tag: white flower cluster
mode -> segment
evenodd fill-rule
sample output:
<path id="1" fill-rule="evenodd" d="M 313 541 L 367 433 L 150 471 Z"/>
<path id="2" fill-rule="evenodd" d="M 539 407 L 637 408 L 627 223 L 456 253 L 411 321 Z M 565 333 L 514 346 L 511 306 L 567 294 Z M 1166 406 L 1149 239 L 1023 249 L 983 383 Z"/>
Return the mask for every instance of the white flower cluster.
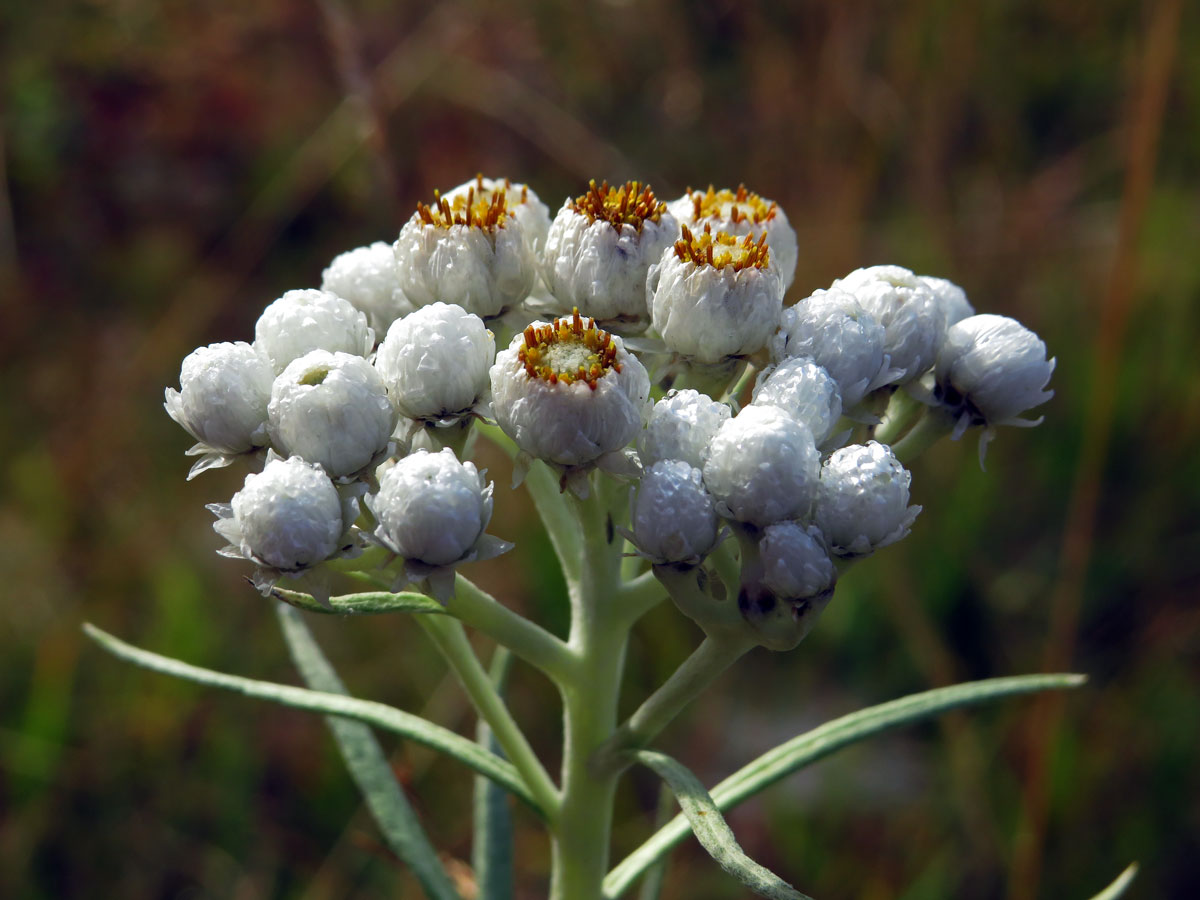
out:
<path id="1" fill-rule="evenodd" d="M 341 254 L 324 270 L 321 289 L 291 290 L 263 310 L 252 343 L 214 344 L 184 359 L 179 390 L 167 389 L 166 410 L 196 439 L 193 475 L 245 456 L 266 461 L 227 505 L 214 507 L 229 552 L 256 562 L 264 584 L 281 575 L 298 575 L 369 540 L 404 561 L 401 580 L 425 581 L 440 597 L 452 592 L 455 565 L 504 551 L 509 546 L 485 534 L 493 507 L 492 486 L 462 453 L 473 420 L 493 418 L 516 447 L 518 475 L 536 460 L 555 468 L 565 488 L 585 497 L 595 467 L 637 481 L 626 532 L 638 552 L 664 571 L 685 572 L 701 565 L 730 531 L 738 538 L 742 614 L 770 646 L 787 645 L 787 616 L 807 627 L 833 591 L 839 567 L 904 538 L 922 507 L 910 504 L 910 474 L 901 462 L 939 422 L 955 437 L 975 426 L 989 439 L 997 425 L 1030 423 L 1021 414 L 1045 401 L 1054 364 L 1036 335 L 1005 316 L 977 315 L 956 284 L 891 265 L 859 269 L 785 308 L 799 253 L 797 238 L 780 205 L 744 188 L 694 191 L 665 203 L 644 183 L 596 184 L 563 203 L 555 217 L 527 185 L 480 176 L 418 205 L 392 246 L 381 241 Z M 363 494 L 370 524 L 356 529 Z M 737 408 L 755 372 L 750 403 Z M 497 354 L 495 328 L 507 345 Z"/>

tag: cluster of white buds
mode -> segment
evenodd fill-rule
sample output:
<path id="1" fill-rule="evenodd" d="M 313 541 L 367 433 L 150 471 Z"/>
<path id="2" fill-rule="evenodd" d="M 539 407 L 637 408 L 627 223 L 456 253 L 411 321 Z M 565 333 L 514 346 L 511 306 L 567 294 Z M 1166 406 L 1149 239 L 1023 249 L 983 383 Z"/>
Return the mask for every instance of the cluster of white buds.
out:
<path id="1" fill-rule="evenodd" d="M 340 254 L 324 270 L 320 289 L 290 290 L 263 311 L 253 342 L 202 347 L 184 359 L 179 389 L 166 391 L 166 409 L 196 440 L 192 474 L 242 458 L 262 464 L 228 505 L 213 506 L 229 553 L 255 562 L 260 585 L 307 574 L 328 559 L 358 551 L 368 541 L 395 563 L 395 585 L 418 582 L 442 599 L 453 592 L 455 566 L 501 553 L 510 545 L 486 534 L 493 507 L 493 486 L 464 454 L 466 434 L 476 420 L 494 420 L 515 446 L 516 480 L 533 464 L 553 466 L 563 488 L 586 498 L 595 468 L 635 482 L 628 518 L 614 524 L 701 626 L 742 627 L 767 647 L 788 648 L 805 635 L 832 594 L 842 567 L 908 535 L 921 508 L 910 502 L 911 475 L 903 463 L 935 436 L 1030 423 L 1021 414 L 1045 401 L 1054 362 L 1037 336 L 1010 318 L 976 314 L 960 286 L 896 266 L 863 267 L 785 308 L 784 295 L 795 275 L 799 245 L 782 207 L 744 188 L 695 190 L 666 203 L 645 183 L 597 184 L 563 203 L 556 217 L 527 185 L 480 176 L 418 205 L 393 244 L 378 242 Z M 716 553 L 740 567 L 736 596 L 714 576 Z M 748 405 L 738 406 L 756 373 Z"/>

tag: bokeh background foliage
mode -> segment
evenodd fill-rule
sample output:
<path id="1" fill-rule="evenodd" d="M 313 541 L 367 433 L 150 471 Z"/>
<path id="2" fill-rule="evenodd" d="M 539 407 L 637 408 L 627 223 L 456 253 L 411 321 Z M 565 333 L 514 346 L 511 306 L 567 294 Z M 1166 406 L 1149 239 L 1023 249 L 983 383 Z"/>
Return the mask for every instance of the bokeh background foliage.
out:
<path id="1" fill-rule="evenodd" d="M 857 266 L 890 261 L 959 281 L 980 310 L 1014 315 L 1043 335 L 1060 364 L 1042 428 L 1002 435 L 981 474 L 971 445 L 945 444 L 915 466 L 914 496 L 927 507 L 911 538 L 853 573 L 809 641 L 790 655 L 753 654 L 661 742 L 711 783 L 775 742 L 838 713 L 956 679 L 1069 667 L 1092 675 L 1091 686 L 1065 699 L 1019 700 L 904 732 L 824 762 L 733 814 L 730 820 L 749 852 L 819 898 L 1088 897 L 1133 858 L 1143 862 L 1136 897 L 1200 895 L 1200 703 L 1200 499 L 1197 234 L 1200 230 L 1200 16 L 1181 2 L 637 2 L 598 4 L 439 2 L 48 0 L 0 6 L 0 367 L 0 573 L 0 894 L 7 897 L 322 898 L 416 896 L 415 886 L 382 847 L 319 720 L 172 682 L 122 665 L 82 642 L 81 620 L 193 662 L 256 677 L 293 680 L 273 616 L 234 563 L 218 559 L 203 502 L 229 499 L 243 473 L 228 469 L 185 484 L 187 438 L 161 411 L 162 390 L 195 345 L 248 338 L 260 309 L 287 288 L 314 286 L 336 252 L 394 234 L 417 202 L 480 171 L 530 182 L 553 207 L 592 178 L 644 178 L 669 198 L 690 185 L 745 183 L 785 205 L 802 247 L 792 300 Z M 412 623 L 400 620 L 313 623 L 353 690 L 470 730 L 466 703 Z M 560 585 L 502 458 L 487 460 L 500 486 L 496 532 L 519 547 L 477 574 L 516 606 L 562 627 Z M 397 772 L 457 875 L 467 884 L 469 782 L 457 765 L 389 741 Z M 695 628 L 664 606 L 639 628 L 625 703 L 632 708 L 697 642 Z M 557 743 L 556 699 L 543 681 L 518 668 L 512 702 L 538 748 Z M 674 854 L 666 898 L 739 896 L 694 845 Z M 617 855 L 640 843 L 656 801 L 653 780 L 636 776 L 621 795 Z M 549 851 L 533 820 L 517 812 L 520 897 L 543 893 Z"/>

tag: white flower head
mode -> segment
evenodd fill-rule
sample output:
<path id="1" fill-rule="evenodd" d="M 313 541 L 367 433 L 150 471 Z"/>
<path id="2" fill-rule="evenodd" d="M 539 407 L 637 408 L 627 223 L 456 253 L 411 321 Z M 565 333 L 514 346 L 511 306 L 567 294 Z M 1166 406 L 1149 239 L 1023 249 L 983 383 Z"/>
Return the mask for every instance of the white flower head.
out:
<path id="1" fill-rule="evenodd" d="M 751 355 L 764 347 L 779 325 L 784 287 L 777 273 L 769 266 L 770 250 L 764 233 L 756 240 L 751 234 L 739 239 L 723 232 L 703 231 L 695 235 L 684 225 L 681 238 L 664 251 L 658 264 L 650 269 L 645 289 L 654 327 L 669 350 L 705 364 L 720 363 L 730 358 Z"/>
<path id="2" fill-rule="evenodd" d="M 391 245 L 380 240 L 369 245 L 350 250 L 335 257 L 322 274 L 322 289 L 335 294 L 350 302 L 355 308 L 366 314 L 369 324 L 377 335 L 385 334 L 392 322 L 414 310 L 400 286 L 395 255 Z"/>
<path id="3" fill-rule="evenodd" d="M 646 291 L 647 272 L 677 237 L 678 225 L 648 185 L 635 181 L 611 187 L 605 182 L 598 186 L 592 181 L 587 193 L 565 202 L 551 224 L 542 258 L 542 276 L 561 313 L 575 308 L 606 325 L 619 324 L 643 328 L 649 318 Z"/>
<path id="4" fill-rule="evenodd" d="M 495 339 L 479 317 L 456 305 L 438 302 L 422 308 L 395 322 L 378 348 L 375 363 L 400 413 L 407 418 L 436 423 L 459 419 L 477 410 L 486 400 L 490 388 L 489 371 L 495 359 Z"/>
<path id="5" fill-rule="evenodd" d="M 782 312 L 780 328 L 771 342 L 771 358 L 777 362 L 793 357 L 810 359 L 827 370 L 838 383 L 846 410 L 855 407 L 867 393 L 888 382 L 893 375 L 889 369 L 890 358 L 885 352 L 886 330 L 871 314 L 867 313 L 853 296 L 837 289 L 818 291 Z"/>
<path id="6" fill-rule="evenodd" d="M 733 415 L 729 406 L 693 389 L 671 391 L 654 405 L 645 428 L 639 439 L 638 448 L 643 465 L 648 466 L 665 459 L 684 460 L 695 468 L 702 469 L 707 458 L 711 441 L 720 426 Z"/>
<path id="7" fill-rule="evenodd" d="M 756 240 L 764 236 L 771 249 L 771 265 L 779 274 L 784 290 L 790 287 L 794 277 L 798 256 L 797 238 L 782 208 L 775 202 L 764 198 L 740 185 L 736 191 L 726 189 L 716 190 L 710 185 L 706 191 L 690 190 L 682 197 L 668 205 L 668 209 L 679 222 L 697 233 L 708 227 L 714 232 L 723 232 L 736 236 L 748 235 Z"/>
<path id="8" fill-rule="evenodd" d="M 834 451 L 822 466 L 815 510 L 815 518 L 835 554 L 841 556 L 863 556 L 906 537 L 921 510 L 920 506 L 909 506 L 910 474 L 886 445 L 871 440 L 865 445 L 852 445 Z"/>
<path id="9" fill-rule="evenodd" d="M 530 456 L 565 467 L 587 466 L 626 447 L 641 431 L 648 410 L 649 378 L 644 366 L 625 348 L 620 338 L 596 327 L 595 319 L 584 319 L 576 312 L 573 317 L 563 317 L 551 323 L 533 323 L 499 354 L 490 372 L 494 415 L 501 428 Z"/>
<path id="10" fill-rule="evenodd" d="M 276 374 L 280 373 L 290 362 L 312 350 L 320 349 L 332 352 L 342 352 L 364 357 L 371 352 L 375 337 L 364 313 L 358 310 L 347 300 L 327 291 L 308 289 L 288 291 L 266 308 L 257 321 L 255 329 L 255 346 L 269 358 Z"/>
<path id="11" fill-rule="evenodd" d="M 764 583 L 778 598 L 800 600 L 817 597 L 832 590 L 836 582 L 837 574 L 819 527 L 794 521 L 785 521 L 766 527 L 759 542 L 759 550 L 764 571 Z"/>
<path id="12" fill-rule="evenodd" d="M 761 372 L 756 381 L 752 401 L 755 405 L 777 407 L 808 427 L 818 446 L 831 436 L 842 412 L 842 399 L 837 383 L 824 368 L 808 360 L 792 357 Z"/>
<path id="13" fill-rule="evenodd" d="M 512 182 L 507 178 L 502 179 L 488 178 L 480 175 L 444 193 L 444 197 L 451 202 L 460 197 L 468 197 L 473 193 L 476 200 L 490 204 L 496 196 L 502 194 L 507 212 L 519 222 L 524 237 L 535 259 L 539 258 L 547 236 L 551 221 L 548 207 L 528 185 Z"/>
<path id="14" fill-rule="evenodd" d="M 638 487 L 632 515 L 633 542 L 640 552 L 656 564 L 675 563 L 698 564 L 717 542 L 718 522 L 713 499 L 704 486 L 701 471 L 685 461 L 664 459 L 657 462 L 644 473 Z"/>
<path id="15" fill-rule="evenodd" d="M 181 390 L 166 388 L 164 405 L 169 415 L 199 442 L 187 454 L 201 457 L 189 473 L 189 480 L 208 468 L 228 465 L 236 456 L 267 444 L 266 413 L 274 374 L 268 361 L 251 345 L 240 342 L 215 344 L 196 349 L 183 360 L 180 377 Z"/>
<path id="16" fill-rule="evenodd" d="M 975 315 L 975 311 L 964 290 L 958 285 L 944 278 L 932 276 L 918 276 L 934 294 L 945 315 L 947 328 L 968 317 Z"/>
<path id="17" fill-rule="evenodd" d="M 536 264 L 519 219 L 509 211 L 506 191 L 493 191 L 490 200 L 478 198 L 470 187 L 466 194 L 449 198 L 438 195 L 433 205 L 418 204 L 417 210 L 403 227 L 394 246 L 402 290 L 414 306 L 421 307 L 440 301 L 456 304 L 483 318 L 495 317 L 526 300 L 534 284 Z"/>
<path id="18" fill-rule="evenodd" d="M 1010 317 L 982 313 L 963 319 L 950 328 L 938 357 L 935 373 L 935 397 L 959 416 L 957 436 L 970 425 L 984 425 L 988 435 L 996 425 L 1036 426 L 1042 419 L 1032 421 L 1020 418 L 1023 413 L 1049 400 L 1054 393 L 1046 388 L 1055 367 L 1055 360 L 1046 358 L 1046 345 L 1036 334 Z"/>
<path id="19" fill-rule="evenodd" d="M 250 560 L 257 564 L 255 583 L 265 595 L 280 576 L 296 576 L 333 557 L 354 555 L 359 549 L 354 537 L 353 524 L 358 515 L 357 491 L 353 489 L 339 492 L 322 468 L 295 457 L 284 459 L 271 453 L 262 472 L 248 475 L 241 490 L 235 494 L 230 504 L 212 504 L 208 507 L 218 518 L 212 527 L 231 545 L 219 551 L 222 555 Z"/>
<path id="20" fill-rule="evenodd" d="M 832 286 L 853 295 L 860 305 L 884 327 L 886 334 L 884 350 L 890 358 L 890 366 L 899 373 L 893 380 L 899 384 L 913 381 L 932 368 L 946 331 L 945 312 L 936 295 L 924 281 L 909 270 L 899 266 L 883 265 L 859 269 L 834 282 Z"/>
<path id="21" fill-rule="evenodd" d="M 730 518 L 762 527 L 786 519 L 799 519 L 807 517 L 816 493 L 820 469 L 820 459 L 812 434 L 807 427 L 775 407 L 751 405 L 723 424 L 713 438 L 703 472 L 705 485 L 718 501 L 717 512 Z"/>
<path id="22" fill-rule="evenodd" d="M 275 380 L 268 409 L 269 429 L 273 445 L 281 452 L 321 465 L 332 478 L 349 478 L 386 455 L 397 417 L 383 381 L 369 362 L 360 356 L 316 350 L 293 361 Z"/>
<path id="23" fill-rule="evenodd" d="M 460 462 L 450 448 L 434 453 L 421 450 L 399 460 L 381 475 L 379 493 L 367 497 L 367 504 L 379 523 L 374 535 L 378 542 L 405 559 L 407 580 L 428 578 L 436 596 L 444 600 L 453 594 L 454 566 L 469 561 L 490 558 L 511 548 L 510 544 L 484 534 L 493 510 L 493 486 L 471 462 Z"/>

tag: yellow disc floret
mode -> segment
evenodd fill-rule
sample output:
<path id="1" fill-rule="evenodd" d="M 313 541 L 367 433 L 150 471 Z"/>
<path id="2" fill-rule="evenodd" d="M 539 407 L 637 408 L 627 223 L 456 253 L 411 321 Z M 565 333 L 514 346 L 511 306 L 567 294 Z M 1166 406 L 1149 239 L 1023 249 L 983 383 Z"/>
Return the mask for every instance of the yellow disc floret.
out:
<path id="1" fill-rule="evenodd" d="M 596 327 L 594 319 L 583 319 L 576 307 L 571 318 L 563 317 L 549 324 L 528 326 L 524 332 L 524 343 L 518 350 L 518 357 L 530 378 L 537 378 L 552 384 L 582 381 L 595 391 L 599 379 L 610 371 L 621 372 L 621 365 L 616 360 L 617 348 L 608 332 Z"/>
<path id="2" fill-rule="evenodd" d="M 483 173 L 477 173 L 473 189 L 477 198 L 481 201 L 492 202 L 497 194 L 505 199 L 505 208 L 510 209 L 515 206 L 525 204 L 528 200 L 528 187 L 522 185 L 519 194 L 513 194 L 511 180 L 507 177 L 503 179 L 502 186 L 498 180 L 492 181 L 493 187 L 486 186 Z"/>
<path id="3" fill-rule="evenodd" d="M 603 221 L 610 223 L 618 232 L 623 224 L 633 225 L 640 233 L 646 221 L 659 222 L 661 216 L 666 210 L 666 204 L 659 201 L 650 187 L 638 181 L 630 181 L 620 186 L 609 186 L 605 180 L 599 186 L 592 180 L 586 193 L 572 201 L 572 207 L 578 212 L 588 217 L 590 222 Z"/>
<path id="4" fill-rule="evenodd" d="M 749 268 L 765 269 L 769 263 L 769 249 L 767 245 L 765 231 L 756 241 L 751 233 L 739 239 L 724 232 L 713 233 L 707 224 L 702 234 L 694 235 L 685 224 L 682 228 L 682 238 L 675 243 L 674 250 L 679 259 L 685 262 L 691 261 L 698 266 L 710 266 L 718 269 L 729 267 L 736 272 Z"/>
<path id="5" fill-rule="evenodd" d="M 715 190 L 711 184 L 704 193 L 690 189 L 686 192 L 691 196 L 693 204 L 693 219 L 698 223 L 705 218 L 716 218 L 738 223 L 745 220 L 755 224 L 761 224 L 775 218 L 778 208 L 775 202 L 769 202 L 756 193 L 748 191 L 744 185 L 740 185 L 735 192 L 727 189 Z"/>
<path id="6" fill-rule="evenodd" d="M 435 190 L 435 202 L 431 205 L 417 202 L 417 214 L 425 224 L 446 228 L 457 224 L 489 230 L 503 226 L 507 215 L 506 190 L 492 191 L 490 197 L 478 196 L 473 186 L 465 195 L 458 195 L 449 201 Z"/>

